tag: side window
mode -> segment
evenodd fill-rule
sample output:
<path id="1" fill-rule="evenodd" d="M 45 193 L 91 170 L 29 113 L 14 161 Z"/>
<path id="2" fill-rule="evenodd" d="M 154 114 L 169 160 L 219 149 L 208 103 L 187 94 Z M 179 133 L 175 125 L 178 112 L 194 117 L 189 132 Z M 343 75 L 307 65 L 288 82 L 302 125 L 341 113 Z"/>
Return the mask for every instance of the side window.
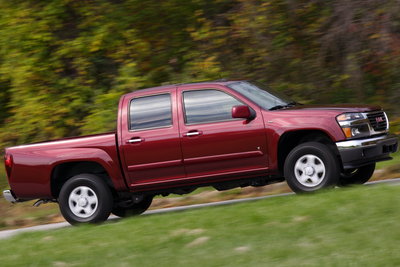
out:
<path id="1" fill-rule="evenodd" d="M 207 89 L 205 90 L 201 90 L 187 91 L 183 93 L 184 104 L 185 112 L 185 121 L 187 124 L 191 124 L 223 121 L 228 120 L 232 120 L 231 110 L 233 106 L 240 105 L 244 105 L 233 97 L 221 91 L 212 89 Z"/>
<path id="2" fill-rule="evenodd" d="M 131 100 L 130 105 L 129 130 L 137 130 L 153 128 L 157 128 L 171 126 L 172 124 L 171 101 L 170 94 L 161 94 L 163 95 L 158 95 L 135 98 Z"/>

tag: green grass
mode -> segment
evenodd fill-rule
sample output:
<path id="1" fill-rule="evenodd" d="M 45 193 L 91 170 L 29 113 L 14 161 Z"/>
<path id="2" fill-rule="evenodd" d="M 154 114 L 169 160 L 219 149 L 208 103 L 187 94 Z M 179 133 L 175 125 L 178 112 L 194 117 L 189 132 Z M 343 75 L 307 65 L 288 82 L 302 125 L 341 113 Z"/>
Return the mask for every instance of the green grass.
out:
<path id="1" fill-rule="evenodd" d="M 1 191 L 7 188 L 8 189 L 9 187 L 7 178 L 4 166 L 0 160 L 0 189 Z"/>
<path id="2" fill-rule="evenodd" d="M 380 169 L 385 168 L 396 165 L 400 165 L 400 151 L 397 151 L 397 152 L 390 155 L 392 158 L 393 156 L 393 160 L 385 161 L 377 163 L 377 168 Z"/>
<path id="3" fill-rule="evenodd" d="M 84 226 L 45 232 L 26 233 L 9 240 L 0 240 L 0 261 L 2 266 L 194 266 L 400 266 L 400 231 L 399 222 L 400 186 L 380 186 L 364 187 L 336 190 L 310 195 L 288 196 L 227 206 L 216 207 L 158 215 L 150 215 L 117 221 L 97 226 Z"/>

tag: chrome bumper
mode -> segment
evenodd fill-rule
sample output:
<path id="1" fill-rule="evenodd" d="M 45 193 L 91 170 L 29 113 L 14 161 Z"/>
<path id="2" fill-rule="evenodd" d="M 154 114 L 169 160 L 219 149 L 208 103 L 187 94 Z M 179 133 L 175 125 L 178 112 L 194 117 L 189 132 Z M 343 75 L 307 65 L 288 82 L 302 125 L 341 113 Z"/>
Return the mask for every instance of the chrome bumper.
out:
<path id="1" fill-rule="evenodd" d="M 4 198 L 9 202 L 14 203 L 18 202 L 18 201 L 14 196 L 11 190 L 4 190 L 3 193 Z"/>
<path id="2" fill-rule="evenodd" d="M 389 154 L 397 151 L 398 147 L 398 137 L 394 135 L 387 135 L 381 136 L 364 139 L 343 141 L 336 143 L 342 162 L 344 169 L 357 168 L 366 165 L 374 163 L 380 161 L 392 159 Z"/>
<path id="3" fill-rule="evenodd" d="M 365 148 L 375 146 L 379 144 L 380 143 L 390 143 L 397 144 L 398 140 L 397 136 L 393 135 L 384 135 L 386 136 L 381 136 L 372 138 L 356 140 L 351 140 L 339 142 L 335 143 L 340 152 L 340 150 L 356 148 Z"/>

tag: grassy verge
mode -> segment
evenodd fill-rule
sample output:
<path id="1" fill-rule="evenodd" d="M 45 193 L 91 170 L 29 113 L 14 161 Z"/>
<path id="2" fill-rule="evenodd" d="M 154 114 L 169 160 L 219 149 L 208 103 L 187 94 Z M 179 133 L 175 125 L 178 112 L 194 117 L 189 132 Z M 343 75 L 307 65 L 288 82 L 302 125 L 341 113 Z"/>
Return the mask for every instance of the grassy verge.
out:
<path id="1" fill-rule="evenodd" d="M 5 170 L 3 162 L 0 159 L 0 187 L 1 191 L 8 188 L 8 183 Z"/>
<path id="2" fill-rule="evenodd" d="M 391 154 L 391 157 L 393 157 L 393 160 L 385 161 L 377 163 L 377 169 L 382 169 L 387 168 L 392 166 L 396 166 L 400 165 L 400 151 L 396 151 L 398 152 Z"/>
<path id="3" fill-rule="evenodd" d="M 114 222 L 98 226 L 87 226 L 63 229 L 49 232 L 27 233 L 8 240 L 0 241 L 0 261 L 3 266 L 102 266 L 105 262 L 114 266 L 304 266 L 395 266 L 400 265 L 400 255 L 398 251 L 400 236 L 399 220 L 400 186 L 374 186 L 335 190 L 309 195 L 283 197 L 221 207 L 216 207 L 168 214 L 143 216 Z"/>

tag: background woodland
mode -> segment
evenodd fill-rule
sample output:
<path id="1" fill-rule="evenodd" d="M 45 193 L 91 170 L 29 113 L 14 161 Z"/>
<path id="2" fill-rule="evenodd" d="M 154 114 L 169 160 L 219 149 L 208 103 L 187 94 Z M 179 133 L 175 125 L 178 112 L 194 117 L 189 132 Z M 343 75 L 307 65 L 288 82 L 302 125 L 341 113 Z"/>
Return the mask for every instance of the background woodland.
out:
<path id="1" fill-rule="evenodd" d="M 303 103 L 365 103 L 382 105 L 389 114 L 394 131 L 399 131 L 400 73 L 400 1 L 362 0 L 273 0 L 184 0 L 96 0 L 51 0 L 47 1 L 27 0 L 0 0 L 0 143 L 1 147 L 56 138 L 109 131 L 115 128 L 118 98 L 123 94 L 138 89 L 166 84 L 201 81 L 224 78 L 259 80 Z"/>

